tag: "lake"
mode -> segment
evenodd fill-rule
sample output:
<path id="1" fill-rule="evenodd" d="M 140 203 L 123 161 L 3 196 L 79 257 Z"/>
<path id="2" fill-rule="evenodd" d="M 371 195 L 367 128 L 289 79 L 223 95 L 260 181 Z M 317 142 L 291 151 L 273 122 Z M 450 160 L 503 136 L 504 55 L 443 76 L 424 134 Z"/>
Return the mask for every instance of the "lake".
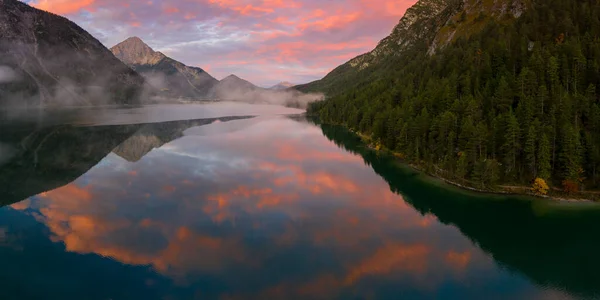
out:
<path id="1" fill-rule="evenodd" d="M 372 152 L 347 130 L 306 119 L 299 110 L 279 107 L 220 103 L 197 105 L 174 105 L 125 108 L 108 107 L 54 111 L 20 111 L 1 114 L 0 145 L 0 299 L 440 299 L 591 299 L 600 297 L 600 210 L 595 204 L 569 204 L 536 199 L 475 194 L 455 189 L 410 169 L 388 156 Z"/>

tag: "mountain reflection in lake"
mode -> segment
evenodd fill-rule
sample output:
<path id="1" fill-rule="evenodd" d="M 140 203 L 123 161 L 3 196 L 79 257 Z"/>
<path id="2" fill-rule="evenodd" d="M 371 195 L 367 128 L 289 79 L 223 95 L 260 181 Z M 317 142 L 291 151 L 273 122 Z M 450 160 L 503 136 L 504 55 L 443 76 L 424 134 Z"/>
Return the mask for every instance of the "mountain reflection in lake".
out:
<path id="1" fill-rule="evenodd" d="M 474 298 L 497 299 L 566 299 L 598 296 L 599 268 L 598 214 L 594 208 L 569 210 L 532 201 L 483 196 L 475 197 L 440 187 L 398 166 L 388 158 L 377 156 L 358 145 L 356 139 L 340 128 L 312 124 L 302 117 L 272 116 L 220 118 L 150 124 L 89 127 L 54 127 L 26 140 L 38 150 L 18 154 L 0 167 L 4 187 L 1 202 L 10 205 L 0 209 L 0 253 L 1 299 L 336 299 L 459 299 Z"/>

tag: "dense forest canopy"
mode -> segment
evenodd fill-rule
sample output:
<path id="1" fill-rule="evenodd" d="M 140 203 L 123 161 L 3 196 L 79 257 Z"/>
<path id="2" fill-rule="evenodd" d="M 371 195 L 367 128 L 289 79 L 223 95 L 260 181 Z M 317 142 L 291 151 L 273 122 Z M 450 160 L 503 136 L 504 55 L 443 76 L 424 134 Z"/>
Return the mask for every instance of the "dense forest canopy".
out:
<path id="1" fill-rule="evenodd" d="M 343 85 L 316 83 L 303 89 L 320 89 L 328 93 L 329 99 L 309 106 L 309 113 L 317 115 L 325 122 L 342 124 L 372 137 L 374 141 L 408 159 L 438 173 L 482 187 L 491 187 L 501 183 L 529 184 L 537 177 L 568 190 L 599 188 L 600 177 L 600 2 L 593 0 L 532 0 L 519 18 L 498 19 L 481 12 L 471 21 L 481 25 L 479 30 L 460 35 L 449 44 L 430 53 L 431 40 L 423 40 L 402 51 L 401 55 L 388 55 L 377 64 L 353 73 L 344 72 Z M 464 11 L 449 21 L 447 27 L 460 27 L 460 22 L 468 22 Z"/>

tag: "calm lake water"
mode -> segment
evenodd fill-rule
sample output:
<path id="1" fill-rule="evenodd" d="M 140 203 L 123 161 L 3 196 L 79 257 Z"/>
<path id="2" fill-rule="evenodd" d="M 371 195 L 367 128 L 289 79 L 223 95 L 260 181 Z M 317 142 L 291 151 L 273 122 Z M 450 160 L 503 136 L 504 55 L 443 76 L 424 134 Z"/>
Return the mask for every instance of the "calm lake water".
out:
<path id="1" fill-rule="evenodd" d="M 362 146 L 357 137 L 339 127 L 319 125 L 299 115 L 298 109 L 232 104 L 199 105 L 159 106 L 124 109 L 107 108 L 48 113 L 20 113 L 18 117 L 5 113 L 0 134 L 0 294 L 0 299 L 427 299 L 592 299 L 600 297 L 600 210 L 594 205 L 578 205 L 465 193 L 423 176 L 385 156 L 376 154 Z"/>

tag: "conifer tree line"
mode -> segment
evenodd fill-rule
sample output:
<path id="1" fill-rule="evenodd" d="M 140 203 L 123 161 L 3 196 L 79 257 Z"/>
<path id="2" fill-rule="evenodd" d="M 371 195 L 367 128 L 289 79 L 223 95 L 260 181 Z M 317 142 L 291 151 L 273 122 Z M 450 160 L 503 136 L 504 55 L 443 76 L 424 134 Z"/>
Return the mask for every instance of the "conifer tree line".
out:
<path id="1" fill-rule="evenodd" d="M 428 43 L 418 44 L 398 56 L 390 56 L 380 64 L 368 68 L 345 82 L 344 86 L 332 86 L 327 91 L 329 99 L 311 105 L 307 112 L 319 116 L 323 122 L 343 124 L 352 129 L 369 135 L 380 144 L 425 167 L 480 186 L 490 187 L 499 184 L 529 184 L 536 178 L 542 178 L 555 185 L 574 190 L 599 188 L 600 181 L 600 2 L 593 0 L 533 0 L 530 8 L 519 18 L 513 21 L 499 20 L 481 13 L 477 20 L 485 23 L 483 29 L 452 42 L 432 55 L 427 54 Z"/>

